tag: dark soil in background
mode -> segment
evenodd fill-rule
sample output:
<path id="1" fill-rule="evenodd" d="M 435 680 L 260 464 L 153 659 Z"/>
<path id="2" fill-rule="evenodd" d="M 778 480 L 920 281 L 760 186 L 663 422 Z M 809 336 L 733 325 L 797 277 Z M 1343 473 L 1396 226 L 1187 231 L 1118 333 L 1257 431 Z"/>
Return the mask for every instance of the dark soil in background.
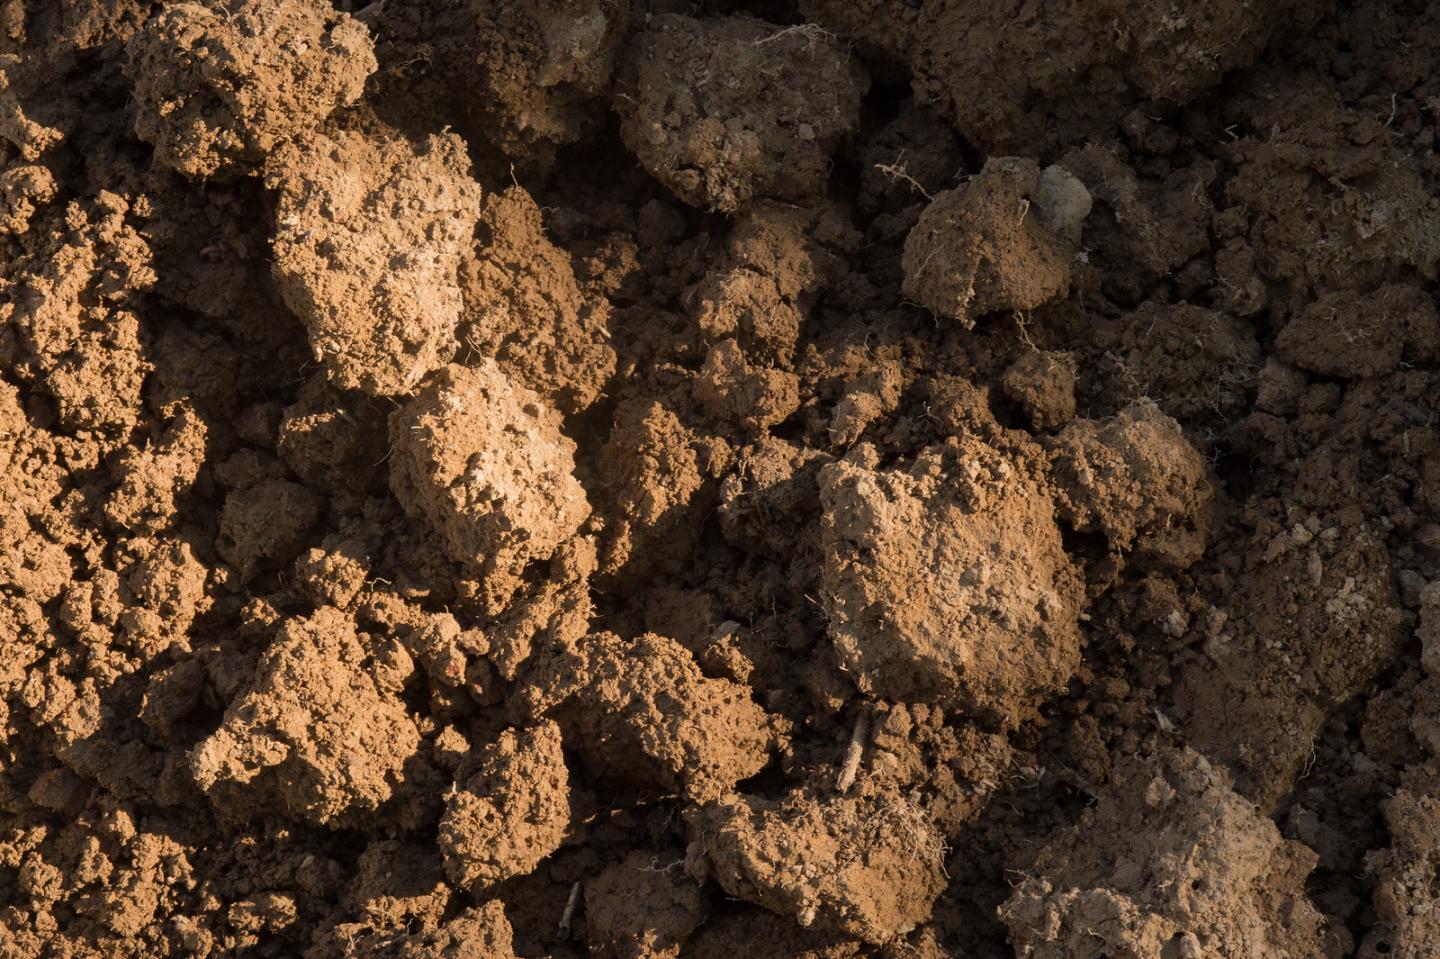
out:
<path id="1" fill-rule="evenodd" d="M 614 957 L 1425 957 L 1440 949 L 1440 191 L 1440 10 L 1423 3 L 818 0 L 771 4 L 657 0 L 205 0 L 0 0 L 0 957 Z"/>

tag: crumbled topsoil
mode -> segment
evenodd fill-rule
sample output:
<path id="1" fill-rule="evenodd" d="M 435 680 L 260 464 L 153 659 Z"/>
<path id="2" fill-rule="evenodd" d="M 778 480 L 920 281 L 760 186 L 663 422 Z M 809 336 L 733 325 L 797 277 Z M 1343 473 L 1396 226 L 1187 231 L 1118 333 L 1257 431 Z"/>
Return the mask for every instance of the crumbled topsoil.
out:
<path id="1" fill-rule="evenodd" d="M 0 958 L 654 959 L 1435 957 L 1440 942 L 1440 6 L 1415 0 L 1148 0 L 999 4 L 969 0 L 0 0 Z"/>

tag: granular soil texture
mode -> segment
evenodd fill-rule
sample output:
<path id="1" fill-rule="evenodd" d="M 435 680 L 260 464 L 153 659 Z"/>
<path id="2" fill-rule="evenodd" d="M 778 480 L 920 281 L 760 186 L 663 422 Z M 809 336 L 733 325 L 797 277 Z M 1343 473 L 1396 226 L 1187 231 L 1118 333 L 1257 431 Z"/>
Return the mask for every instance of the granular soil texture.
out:
<path id="1" fill-rule="evenodd" d="M 0 958 L 302 957 L 306 959 L 730 959 L 1434 957 L 1440 948 L 1440 6 L 1408 0 L 1082 0 L 1017 4 L 946 0 L 0 0 Z"/>

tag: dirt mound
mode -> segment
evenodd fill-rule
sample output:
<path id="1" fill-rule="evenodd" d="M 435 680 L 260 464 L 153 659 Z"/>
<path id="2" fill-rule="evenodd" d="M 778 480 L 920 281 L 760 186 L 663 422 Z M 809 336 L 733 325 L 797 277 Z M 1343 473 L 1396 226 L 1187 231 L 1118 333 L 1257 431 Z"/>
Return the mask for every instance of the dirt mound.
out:
<path id="1" fill-rule="evenodd" d="M 966 0 L 46 0 L 0 0 L 0 958 L 299 957 L 314 959 L 1037 957 L 1428 956 L 1436 951 L 1440 804 L 1440 164 L 1435 163 L 1440 10 L 1411 0 L 989 4 Z"/>

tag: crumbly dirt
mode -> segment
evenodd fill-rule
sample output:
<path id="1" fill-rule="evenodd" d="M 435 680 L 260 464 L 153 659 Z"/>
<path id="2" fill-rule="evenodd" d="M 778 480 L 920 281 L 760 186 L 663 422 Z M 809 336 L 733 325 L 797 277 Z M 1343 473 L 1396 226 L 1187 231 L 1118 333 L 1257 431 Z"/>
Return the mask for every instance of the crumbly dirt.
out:
<path id="1" fill-rule="evenodd" d="M 579 959 L 666 959 L 1428 957 L 1440 953 L 1440 77 L 1440 7 L 1415 0 L 1141 0 L 1001 5 L 964 0 L 0 0 L 0 956 L 4 959 Z"/>
<path id="2" fill-rule="evenodd" d="M 354 103 L 363 93 L 366 77 L 377 68 L 370 36 L 361 23 L 317 0 L 271 0 L 210 6 L 200 3 L 175 3 L 149 19 L 140 33 L 127 45 L 128 71 L 134 85 L 136 135 L 155 146 L 155 159 L 189 177 L 201 180 L 235 174 L 262 162 L 283 142 L 314 129 L 335 109 Z"/>

